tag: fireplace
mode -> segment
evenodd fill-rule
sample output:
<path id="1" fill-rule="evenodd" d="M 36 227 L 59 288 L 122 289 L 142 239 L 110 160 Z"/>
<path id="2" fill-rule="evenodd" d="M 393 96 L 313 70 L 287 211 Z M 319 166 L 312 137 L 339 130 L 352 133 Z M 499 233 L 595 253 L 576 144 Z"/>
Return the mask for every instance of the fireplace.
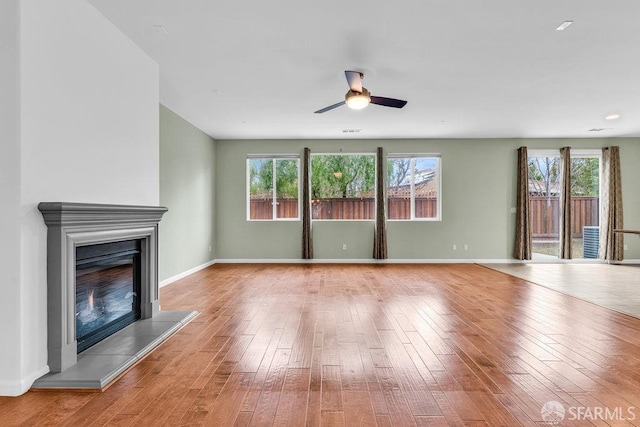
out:
<path id="1" fill-rule="evenodd" d="M 79 353 L 139 319 L 150 319 L 159 312 L 157 267 L 158 251 L 158 223 L 167 209 L 163 207 L 108 205 L 73 203 L 40 203 L 38 207 L 48 228 L 47 239 L 47 288 L 48 364 L 51 372 L 62 372 L 77 363 Z"/>
<path id="2" fill-rule="evenodd" d="M 83 246 L 76 247 L 76 283 L 75 302 L 77 353 L 81 352 L 114 333 L 141 318 L 141 314 L 139 297 L 140 293 L 140 239 L 126 241 Z"/>

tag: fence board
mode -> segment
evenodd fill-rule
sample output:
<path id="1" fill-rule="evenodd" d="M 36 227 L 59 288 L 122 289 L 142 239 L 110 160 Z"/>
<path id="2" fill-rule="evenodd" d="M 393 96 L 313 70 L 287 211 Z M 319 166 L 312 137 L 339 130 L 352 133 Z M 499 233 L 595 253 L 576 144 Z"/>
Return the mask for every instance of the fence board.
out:
<path id="1" fill-rule="evenodd" d="M 273 215 L 273 210 L 272 199 L 252 199 L 250 202 L 250 218 L 253 220 L 268 219 L 272 219 Z M 298 218 L 298 199 L 277 199 L 277 218 Z"/>
<path id="2" fill-rule="evenodd" d="M 532 234 L 534 238 L 558 238 L 559 234 L 559 197 L 555 196 L 550 197 L 544 196 L 530 196 L 530 204 L 532 223 Z M 599 197 L 572 197 L 571 201 L 572 209 L 572 237 L 581 239 L 584 226 L 598 225 L 599 217 Z"/>

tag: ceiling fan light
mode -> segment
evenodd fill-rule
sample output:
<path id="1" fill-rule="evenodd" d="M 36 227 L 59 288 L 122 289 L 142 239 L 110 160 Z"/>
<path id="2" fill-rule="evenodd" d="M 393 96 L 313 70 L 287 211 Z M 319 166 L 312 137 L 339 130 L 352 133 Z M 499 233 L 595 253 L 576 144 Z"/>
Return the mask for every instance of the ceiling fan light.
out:
<path id="1" fill-rule="evenodd" d="M 371 99 L 368 90 L 364 87 L 362 92 L 355 92 L 350 90 L 345 97 L 345 101 L 348 107 L 352 109 L 359 110 L 365 108 L 371 101 Z"/>
<path id="2" fill-rule="evenodd" d="M 370 98 L 366 96 L 362 95 L 355 95 L 357 96 L 353 96 L 346 100 L 346 103 L 348 107 L 355 110 L 359 110 L 365 108 L 370 102 Z"/>

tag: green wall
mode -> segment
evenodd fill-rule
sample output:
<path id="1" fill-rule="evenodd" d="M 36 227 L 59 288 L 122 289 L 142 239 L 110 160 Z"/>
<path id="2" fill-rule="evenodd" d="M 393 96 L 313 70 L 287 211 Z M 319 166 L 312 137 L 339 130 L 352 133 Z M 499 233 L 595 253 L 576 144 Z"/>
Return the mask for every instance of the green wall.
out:
<path id="1" fill-rule="evenodd" d="M 216 256 L 217 260 L 260 259 L 299 259 L 301 251 L 301 222 L 246 221 L 246 154 L 299 153 L 307 145 L 313 153 L 374 153 L 377 146 L 383 146 L 386 153 L 442 153 L 442 222 L 387 222 L 389 259 L 404 260 L 436 259 L 505 260 L 511 258 L 514 237 L 515 217 L 510 208 L 515 206 L 516 149 L 524 144 L 531 149 L 554 149 L 569 145 L 574 149 L 598 148 L 610 145 L 619 145 L 621 149 L 625 227 L 640 229 L 640 196 L 634 187 L 640 180 L 640 138 L 607 139 L 538 139 L 356 140 L 216 140 Z M 371 260 L 374 223 L 365 221 L 313 221 L 315 259 Z M 629 246 L 625 259 L 640 259 L 640 238 L 629 236 L 624 239 Z M 463 244 L 468 244 L 468 251 L 463 250 Z M 457 245 L 457 251 L 452 250 L 453 243 Z M 347 251 L 342 250 L 343 244 L 347 244 Z"/>
<path id="2" fill-rule="evenodd" d="M 160 204 L 169 209 L 160 223 L 159 274 L 160 281 L 170 278 L 207 263 L 215 259 L 215 179 L 214 166 L 216 161 L 214 140 L 164 106 L 160 105 Z"/>

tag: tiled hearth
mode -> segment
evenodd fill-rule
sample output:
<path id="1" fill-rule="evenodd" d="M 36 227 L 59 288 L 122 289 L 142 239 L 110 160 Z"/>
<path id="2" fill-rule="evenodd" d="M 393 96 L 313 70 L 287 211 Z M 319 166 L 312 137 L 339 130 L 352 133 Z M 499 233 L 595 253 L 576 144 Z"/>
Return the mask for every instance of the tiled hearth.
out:
<path id="1" fill-rule="evenodd" d="M 129 368 L 134 365 L 150 352 L 197 315 L 195 311 L 169 311 L 160 312 L 151 318 L 137 321 L 86 350 L 78 355 L 76 364 L 61 372 L 48 374 L 40 378 L 33 384 L 32 388 L 37 389 L 103 389 Z"/>

